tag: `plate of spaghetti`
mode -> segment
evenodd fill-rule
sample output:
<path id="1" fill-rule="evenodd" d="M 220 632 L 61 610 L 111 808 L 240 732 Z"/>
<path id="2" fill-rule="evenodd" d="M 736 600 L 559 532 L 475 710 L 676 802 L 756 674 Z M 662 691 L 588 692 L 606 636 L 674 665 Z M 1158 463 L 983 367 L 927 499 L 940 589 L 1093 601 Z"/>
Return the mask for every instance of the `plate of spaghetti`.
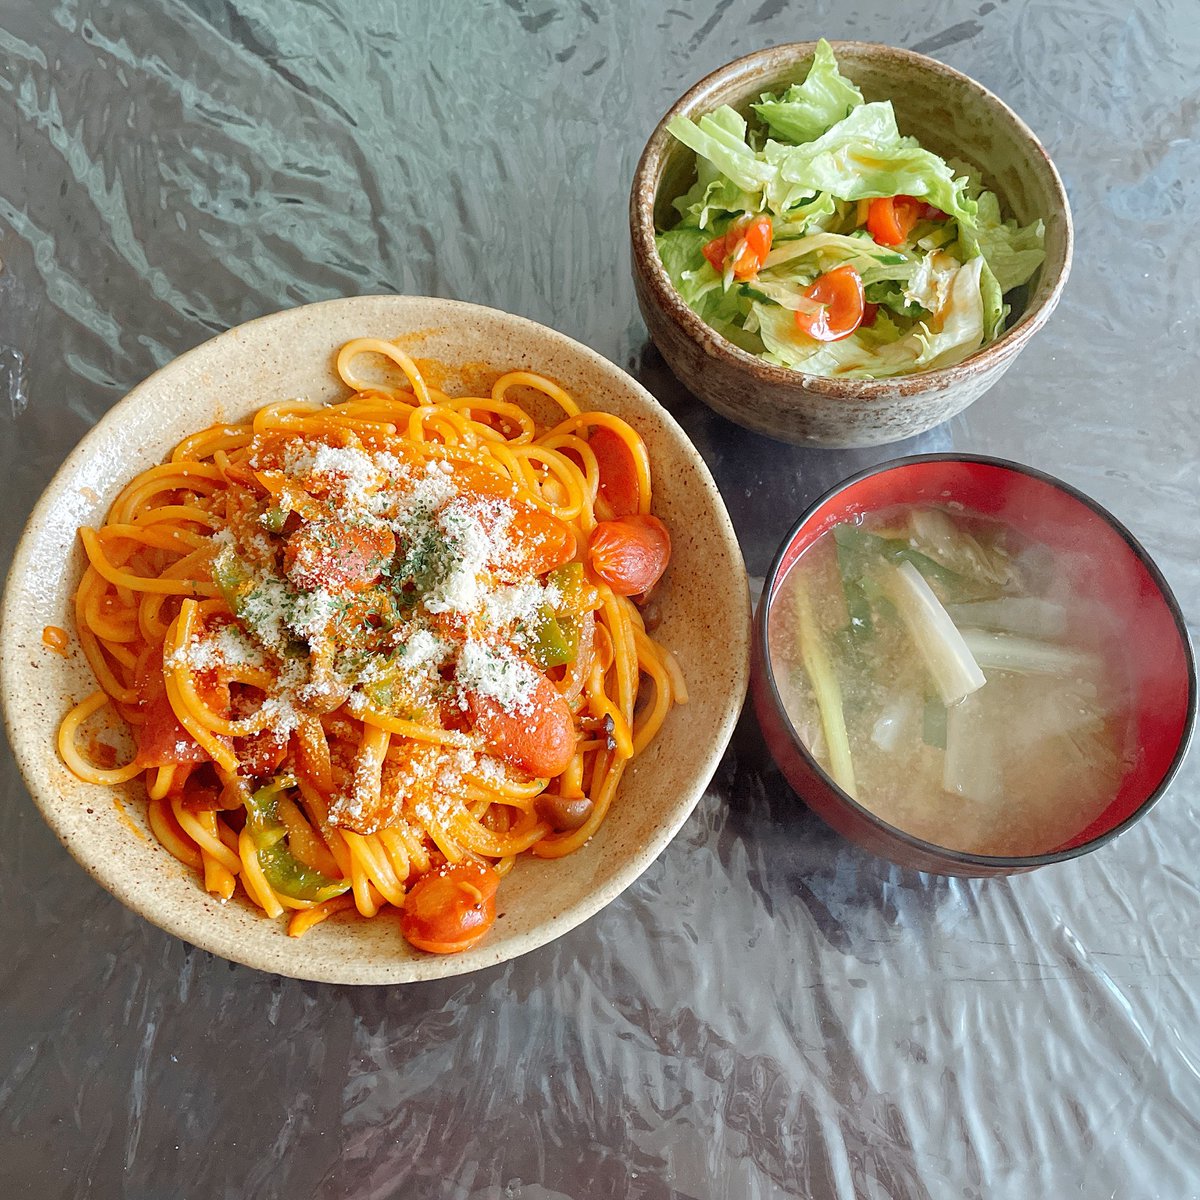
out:
<path id="1" fill-rule="evenodd" d="M 1 675 L 10 739 L 33 797 L 61 841 L 103 887 L 152 922 L 210 952 L 260 969 L 322 981 L 386 984 L 467 972 L 534 949 L 583 921 L 626 888 L 662 851 L 699 799 L 733 730 L 747 683 L 749 606 L 744 565 L 722 501 L 702 460 L 673 419 L 628 375 L 575 341 L 523 319 L 469 304 L 412 297 L 364 297 L 316 304 L 262 318 L 217 337 L 159 370 L 114 407 L 69 457 L 33 513 L 14 560 L 4 600 Z"/>

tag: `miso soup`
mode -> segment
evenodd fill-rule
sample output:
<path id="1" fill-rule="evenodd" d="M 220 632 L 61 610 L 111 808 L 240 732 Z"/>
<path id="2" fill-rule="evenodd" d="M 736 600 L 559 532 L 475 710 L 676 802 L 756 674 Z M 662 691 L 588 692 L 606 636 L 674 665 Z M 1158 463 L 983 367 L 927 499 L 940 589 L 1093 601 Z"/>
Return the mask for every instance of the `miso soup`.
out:
<path id="1" fill-rule="evenodd" d="M 773 669 L 788 716 L 810 752 L 842 788 L 888 823 L 941 847 L 1012 857 L 1054 851 L 1084 830 L 1113 800 L 1132 759 L 1128 690 L 1113 618 L 1097 596 L 1080 593 L 1071 557 L 1024 538 L 1006 524 L 949 507 L 901 506 L 837 525 L 806 550 L 779 585 L 770 614 L 769 643 Z"/>

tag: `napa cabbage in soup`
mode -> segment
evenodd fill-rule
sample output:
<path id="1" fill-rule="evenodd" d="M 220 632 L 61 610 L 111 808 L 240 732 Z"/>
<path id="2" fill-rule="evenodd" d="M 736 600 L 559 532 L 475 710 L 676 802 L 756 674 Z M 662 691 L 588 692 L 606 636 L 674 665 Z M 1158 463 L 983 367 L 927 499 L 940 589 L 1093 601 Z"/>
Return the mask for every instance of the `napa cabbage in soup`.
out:
<path id="1" fill-rule="evenodd" d="M 841 788 L 888 823 L 938 846 L 1006 857 L 1057 850 L 1088 826 L 1113 800 L 1131 761 L 1128 683 L 1117 649 L 1116 623 L 1099 597 L 1081 593 L 1070 556 L 1025 538 L 1003 523 L 947 505 L 896 507 L 837 525 L 807 549 L 780 583 L 771 607 L 769 639 L 773 670 L 789 718 L 812 755 Z"/>

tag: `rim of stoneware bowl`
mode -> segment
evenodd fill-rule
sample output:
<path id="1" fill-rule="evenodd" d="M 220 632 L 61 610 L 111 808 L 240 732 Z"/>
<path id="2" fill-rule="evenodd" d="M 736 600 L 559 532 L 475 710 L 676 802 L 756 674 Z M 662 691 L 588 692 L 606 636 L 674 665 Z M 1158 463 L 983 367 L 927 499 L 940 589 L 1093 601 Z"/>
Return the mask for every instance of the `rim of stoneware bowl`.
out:
<path id="1" fill-rule="evenodd" d="M 842 804 L 886 837 L 918 851 L 958 865 L 1001 869 L 1027 869 L 1069 860 L 1095 850 L 1119 836 L 1143 817 L 1165 793 L 1185 759 L 1194 729 L 1197 712 L 1197 668 L 1185 618 L 1165 577 L 1136 537 L 1102 505 L 1072 485 L 1035 468 L 1000 457 L 953 453 L 941 453 L 899 457 L 855 473 L 825 492 L 810 505 L 785 536 L 765 578 L 760 602 L 755 614 L 754 635 L 759 651 L 759 660 L 775 716 L 782 722 L 792 746 L 814 773 L 832 790 Z M 1155 787 L 1124 820 L 1081 843 L 1047 853 L 1011 856 L 988 855 L 952 849 L 918 837 L 886 821 L 845 792 L 810 752 L 787 714 L 775 678 L 768 636 L 770 612 L 788 551 L 812 517 L 829 502 L 865 479 L 917 464 L 938 462 L 980 464 L 1021 474 L 1055 488 L 1087 507 L 1113 529 L 1145 568 L 1172 619 L 1181 641 L 1188 682 L 1188 697 L 1183 726 L 1173 758 Z"/>
<path id="2" fill-rule="evenodd" d="M 1069 201 L 1059 172 L 1036 134 L 1005 102 L 973 78 L 919 52 L 880 43 L 843 40 L 830 42 L 836 56 L 894 57 L 972 90 L 1014 129 L 1045 165 L 1054 199 L 1054 210 L 1063 220 L 1064 243 L 1061 267 L 1056 277 L 1036 305 L 1028 304 L 1016 321 L 995 340 L 956 364 L 886 379 L 848 379 L 825 377 L 769 363 L 735 345 L 699 318 L 678 294 L 656 251 L 654 214 L 663 165 L 675 142 L 665 127 L 677 115 L 693 117 L 712 108 L 711 96 L 739 74 L 752 78 L 758 65 L 778 58 L 812 56 L 817 42 L 787 43 L 758 50 L 723 65 L 689 88 L 664 114 L 647 141 L 634 174 L 630 198 L 630 220 L 634 259 L 644 272 L 655 302 L 688 336 L 715 357 L 754 374 L 762 382 L 837 397 L 873 398 L 903 392 L 941 391 L 987 367 L 1015 356 L 1052 315 L 1070 274 L 1073 255 L 1074 233 Z M 1038 288 L 1045 282 L 1039 273 Z"/>

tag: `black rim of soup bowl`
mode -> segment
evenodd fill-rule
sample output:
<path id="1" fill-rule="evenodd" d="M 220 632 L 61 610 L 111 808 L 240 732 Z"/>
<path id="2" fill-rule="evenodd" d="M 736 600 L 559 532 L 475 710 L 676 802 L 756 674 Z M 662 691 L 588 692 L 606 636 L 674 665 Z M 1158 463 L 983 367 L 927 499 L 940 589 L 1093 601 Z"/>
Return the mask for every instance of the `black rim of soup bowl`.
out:
<path id="1" fill-rule="evenodd" d="M 1187 755 L 1197 716 L 1197 666 L 1185 618 L 1165 577 L 1136 537 L 1102 505 L 1069 483 L 1038 469 L 1000 457 L 961 453 L 938 453 L 894 458 L 847 477 L 813 501 L 787 533 L 767 573 L 755 618 L 754 635 L 759 648 L 761 668 L 775 717 L 781 721 L 794 749 L 840 801 L 881 834 L 906 845 L 926 858 L 937 858 L 967 867 L 1028 869 L 1076 858 L 1109 843 L 1143 817 L 1167 790 Z M 1021 474 L 1052 486 L 1079 501 L 1110 525 L 1145 567 L 1173 619 L 1182 644 L 1188 679 L 1188 696 L 1184 722 L 1175 755 L 1157 785 L 1122 822 L 1087 841 L 1067 849 L 1027 856 L 993 856 L 952 849 L 917 837 L 885 821 L 845 792 L 809 751 L 787 713 L 776 682 L 769 639 L 769 620 L 781 566 L 790 547 L 806 524 L 822 506 L 866 478 L 917 464 L 939 462 L 975 463 Z"/>

